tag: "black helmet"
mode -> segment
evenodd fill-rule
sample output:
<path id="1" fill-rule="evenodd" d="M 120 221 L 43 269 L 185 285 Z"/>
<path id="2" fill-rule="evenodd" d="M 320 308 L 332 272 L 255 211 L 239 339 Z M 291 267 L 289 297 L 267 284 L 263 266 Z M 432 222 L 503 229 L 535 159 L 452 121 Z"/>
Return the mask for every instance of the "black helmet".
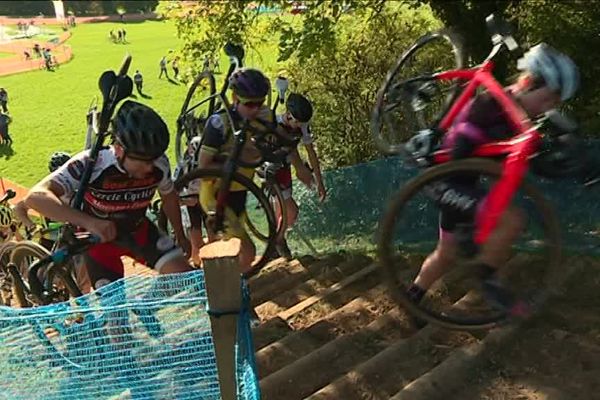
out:
<path id="1" fill-rule="evenodd" d="M 250 68 L 242 68 L 234 71 L 229 80 L 229 85 L 235 94 L 244 98 L 254 99 L 265 98 L 269 92 L 270 88 L 270 84 L 268 80 L 262 72 L 256 69 Z"/>
<path id="2" fill-rule="evenodd" d="M 235 57 L 241 60 L 244 58 L 245 53 L 244 48 L 240 45 L 235 44 L 230 42 L 227 42 L 224 47 L 225 54 L 231 57 Z"/>
<path id="3" fill-rule="evenodd" d="M 50 172 L 53 172 L 68 161 L 71 157 L 69 153 L 59 151 L 52 154 L 48 164 L 48 168 Z"/>
<path id="4" fill-rule="evenodd" d="M 169 132 L 167 126 L 164 121 L 156 112 L 146 105 L 136 102 L 128 100 L 123 103 L 120 107 L 112 121 L 115 141 L 119 144 L 128 152 L 144 158 L 155 159 L 164 154 L 168 147 L 170 138 Z"/>
<path id="5" fill-rule="evenodd" d="M 313 108 L 311 102 L 307 98 L 300 94 L 296 93 L 291 93 L 288 97 L 286 104 L 287 109 L 292 115 L 295 119 L 301 122 L 308 122 L 312 118 L 313 112 Z"/>

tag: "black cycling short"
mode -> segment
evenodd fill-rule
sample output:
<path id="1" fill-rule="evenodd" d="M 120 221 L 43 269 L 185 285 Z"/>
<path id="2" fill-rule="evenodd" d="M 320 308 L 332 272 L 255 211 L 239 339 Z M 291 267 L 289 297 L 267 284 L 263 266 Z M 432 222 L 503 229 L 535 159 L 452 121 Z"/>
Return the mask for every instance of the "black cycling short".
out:
<path id="1" fill-rule="evenodd" d="M 446 232 L 452 232 L 456 229 L 457 225 L 474 224 L 477 211 L 482 200 L 487 193 L 475 183 L 467 184 L 454 181 L 445 181 L 448 185 L 444 191 L 440 193 L 440 197 L 437 202 L 440 209 L 440 228 Z"/>

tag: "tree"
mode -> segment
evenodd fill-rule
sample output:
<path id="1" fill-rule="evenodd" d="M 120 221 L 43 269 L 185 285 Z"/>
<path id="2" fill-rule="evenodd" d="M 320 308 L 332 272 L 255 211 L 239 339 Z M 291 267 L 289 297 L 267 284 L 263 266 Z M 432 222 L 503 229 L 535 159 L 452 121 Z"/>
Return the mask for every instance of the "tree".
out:
<path id="1" fill-rule="evenodd" d="M 524 45 L 545 41 L 572 56 L 582 71 L 582 89 L 578 98 L 568 105 L 587 130 L 599 130 L 600 122 L 595 106 L 600 98 L 600 89 L 591 83 L 600 68 L 600 55 L 590 51 L 599 45 L 600 8 L 590 7 L 590 2 L 579 0 L 560 2 L 545 0 L 516 1 L 484 0 L 453 0 L 389 1 L 377 0 L 307 1 L 305 12 L 293 18 L 286 16 L 292 9 L 292 3 L 286 0 L 242 1 L 225 1 L 199 0 L 195 2 L 160 2 L 157 12 L 175 21 L 179 37 L 183 39 L 182 55 L 190 71 L 200 71 L 204 53 L 218 51 L 228 40 L 252 48 L 262 41 L 278 39 L 278 60 L 292 71 L 299 90 L 310 93 L 318 108 L 316 123 L 321 133 L 330 165 L 343 165 L 366 160 L 376 156 L 368 135 L 368 120 L 374 94 L 391 64 L 411 42 L 400 38 L 415 39 L 427 29 L 444 25 L 461 33 L 474 62 L 479 62 L 490 52 L 491 45 L 484 18 L 492 13 L 513 23 L 515 39 Z M 517 54 L 506 54 L 497 60 L 496 75 L 502 80 L 516 71 Z M 278 9 L 279 13 L 258 18 L 261 6 Z M 430 24 L 415 23 L 414 16 L 426 10 Z M 381 51 L 371 52 L 365 43 Z M 347 149 L 341 143 L 352 143 Z"/>

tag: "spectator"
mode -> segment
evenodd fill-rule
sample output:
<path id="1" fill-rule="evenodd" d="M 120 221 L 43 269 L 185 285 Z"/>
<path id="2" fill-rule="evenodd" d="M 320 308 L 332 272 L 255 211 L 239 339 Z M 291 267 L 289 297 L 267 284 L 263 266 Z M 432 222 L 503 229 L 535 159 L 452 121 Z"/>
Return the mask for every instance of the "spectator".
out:
<path id="1" fill-rule="evenodd" d="M 159 66 L 160 64 L 160 72 L 158 77 L 159 79 L 161 78 L 163 74 L 169 79 L 168 74 L 167 67 L 167 63 L 166 56 L 163 56 L 160 61 Z"/>
<path id="2" fill-rule="evenodd" d="M 126 38 L 126 31 L 123 27 L 122 32 L 122 41 L 123 43 L 127 43 Z"/>
<path id="3" fill-rule="evenodd" d="M 179 58 L 177 55 L 172 61 L 172 67 L 174 75 L 174 79 L 177 79 L 178 77 L 179 71 L 179 67 L 178 60 L 179 62 Z"/>
<path id="4" fill-rule="evenodd" d="M 7 113 L 0 113 L 0 140 L 1 140 L 3 144 L 12 145 L 12 139 L 9 134 L 9 128 L 8 130 L 9 124 L 13 121 Z"/>
<path id="5" fill-rule="evenodd" d="M 31 55 L 29 51 L 25 49 L 23 53 L 26 61 L 31 59 Z"/>
<path id="6" fill-rule="evenodd" d="M 123 31 L 119 30 L 117 32 L 117 38 L 118 38 L 117 42 L 122 42 L 122 32 Z"/>
<path id="7" fill-rule="evenodd" d="M 5 113 L 8 113 L 7 103 L 8 101 L 8 94 L 5 88 L 0 88 L 0 106 L 2 107 L 2 111 Z"/>
<path id="8" fill-rule="evenodd" d="M 53 70 L 52 61 L 52 56 L 49 48 L 45 48 L 43 54 L 44 58 L 45 66 L 48 71 L 52 71 Z"/>
<path id="9" fill-rule="evenodd" d="M 136 70 L 136 71 L 133 78 L 136 88 L 136 89 L 140 95 L 142 95 L 143 77 L 139 70 Z"/>
<path id="10" fill-rule="evenodd" d="M 33 50 L 37 57 L 40 58 L 42 57 L 42 54 L 40 46 L 38 43 L 35 43 L 33 47 Z"/>

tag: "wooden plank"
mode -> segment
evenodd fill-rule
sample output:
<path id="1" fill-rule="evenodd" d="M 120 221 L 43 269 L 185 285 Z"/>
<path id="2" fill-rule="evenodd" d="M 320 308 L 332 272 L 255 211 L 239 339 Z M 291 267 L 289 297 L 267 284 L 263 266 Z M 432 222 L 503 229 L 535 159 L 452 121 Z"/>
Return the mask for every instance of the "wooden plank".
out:
<path id="1" fill-rule="evenodd" d="M 213 312 L 239 311 L 241 307 L 241 279 L 239 261 L 240 239 L 231 239 L 227 241 L 214 242 L 203 246 L 200 250 L 200 256 L 205 274 L 206 288 L 209 307 Z M 239 314 L 230 314 L 218 316 L 210 315 L 211 327 L 217 362 L 221 399 L 226 400 L 235 400 L 237 392 L 236 381 L 235 347 L 237 336 L 237 325 Z"/>
<path id="2" fill-rule="evenodd" d="M 293 315 L 307 308 L 326 297 L 347 286 L 357 281 L 367 275 L 373 272 L 379 267 L 374 263 L 339 282 L 333 285 L 319 293 L 308 298 L 288 309 L 277 314 L 278 317 L 284 320 L 288 319 Z"/>

